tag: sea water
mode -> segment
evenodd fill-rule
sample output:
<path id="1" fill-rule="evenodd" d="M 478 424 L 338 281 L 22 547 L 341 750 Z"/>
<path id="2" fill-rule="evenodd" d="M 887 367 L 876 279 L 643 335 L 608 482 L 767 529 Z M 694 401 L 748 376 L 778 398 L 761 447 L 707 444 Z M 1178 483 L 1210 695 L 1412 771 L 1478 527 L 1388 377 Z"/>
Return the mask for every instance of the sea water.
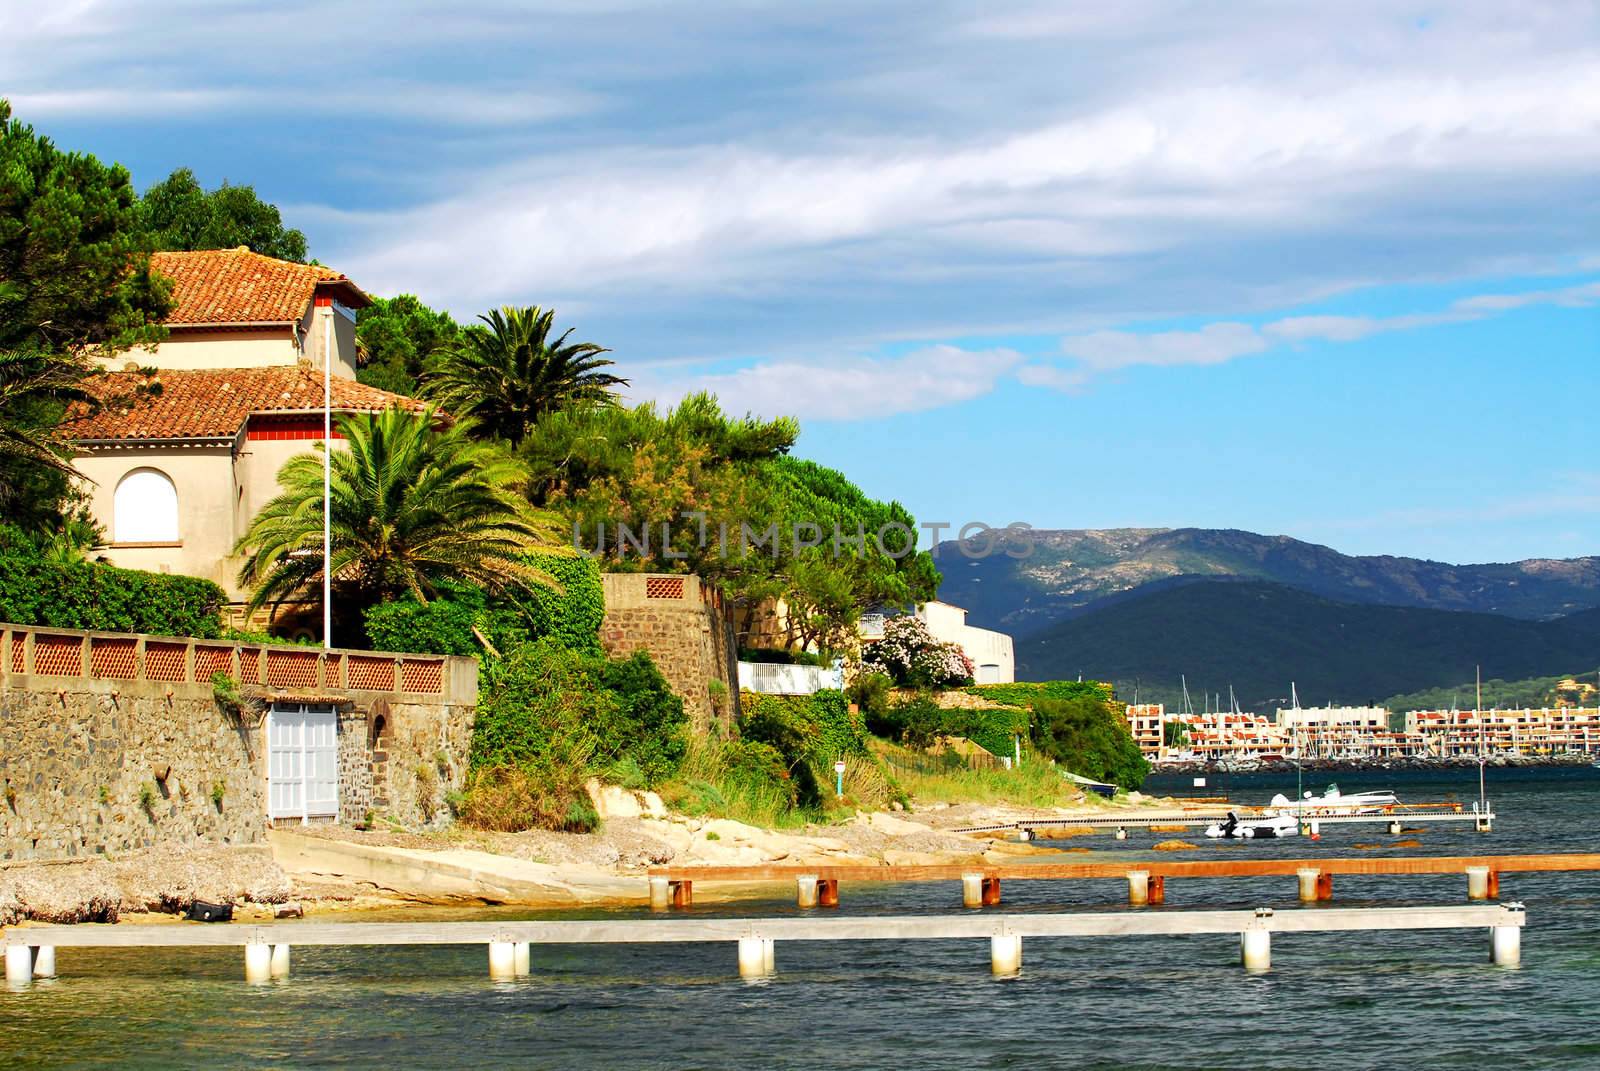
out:
<path id="1" fill-rule="evenodd" d="M 58 950 L 59 979 L 0 994 L 0 1068 L 68 1067 L 613 1068 L 1330 1068 L 1600 1068 L 1600 874 L 1512 874 L 1501 879 L 1501 897 L 1528 905 L 1520 970 L 1490 967 L 1485 930 L 1275 935 L 1270 973 L 1244 973 L 1233 935 L 1026 940 L 1022 973 L 1008 980 L 990 977 L 987 941 L 779 943 L 776 976 L 751 983 L 738 979 L 734 945 L 536 947 L 531 977 L 491 983 L 484 947 L 294 948 L 293 977 L 264 987 L 244 984 L 241 949 Z M 1320 841 L 1211 842 L 1194 832 L 1182 837 L 1201 847 L 1166 859 L 1600 851 L 1600 770 L 1489 770 L 1489 794 L 1499 814 L 1493 834 L 1477 834 L 1469 824 L 1437 825 L 1395 839 L 1380 826 L 1330 827 Z M 1168 880 L 1166 909 L 1270 906 L 1297 910 L 1294 878 Z M 1334 906 L 1463 903 L 1465 876 L 1363 877 L 1337 876 Z M 1009 882 L 1003 888 L 1007 911 L 1125 910 L 1125 882 Z M 842 886 L 841 914 L 959 912 L 959 886 L 950 883 Z M 1364 774 L 1337 778 L 1345 791 L 1394 787 L 1403 800 L 1477 798 L 1477 770 Z M 1176 835 L 1132 832 L 1127 843 L 1099 835 L 1060 842 L 1119 859 L 1156 858 L 1151 845 Z M 1292 778 L 1237 776 L 1226 785 L 1233 799 L 1245 804 L 1295 790 Z M 795 913 L 792 901 L 747 901 L 693 907 L 695 914 L 728 917 Z M 524 911 L 428 912 L 426 917 L 574 917 Z M 1419 839 L 1422 848 L 1395 849 L 1396 839 Z M 649 917 L 629 909 L 606 917 Z"/>

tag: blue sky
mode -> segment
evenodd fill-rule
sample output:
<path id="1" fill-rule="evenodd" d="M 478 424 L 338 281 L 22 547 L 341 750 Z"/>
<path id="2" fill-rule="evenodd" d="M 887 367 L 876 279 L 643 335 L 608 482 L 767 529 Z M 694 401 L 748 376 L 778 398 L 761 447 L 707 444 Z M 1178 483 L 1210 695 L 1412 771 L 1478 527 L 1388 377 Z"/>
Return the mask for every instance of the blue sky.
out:
<path id="1" fill-rule="evenodd" d="M 641 399 L 713 388 L 730 408 L 803 417 L 802 453 L 842 468 L 875 495 L 899 497 L 922 519 L 1073 527 L 1205 525 L 1287 534 L 1351 551 L 1474 561 L 1597 553 L 1600 539 L 1600 14 L 1586 3 L 1227 3 L 677 3 L 613 0 L 448 5 L 66 0 L 0 7 L 0 95 L 59 142 L 126 163 L 142 187 L 185 165 L 207 182 L 251 182 L 309 236 L 313 254 L 380 295 L 410 291 L 465 318 L 501 302 L 550 304 L 584 337 L 610 345 Z"/>

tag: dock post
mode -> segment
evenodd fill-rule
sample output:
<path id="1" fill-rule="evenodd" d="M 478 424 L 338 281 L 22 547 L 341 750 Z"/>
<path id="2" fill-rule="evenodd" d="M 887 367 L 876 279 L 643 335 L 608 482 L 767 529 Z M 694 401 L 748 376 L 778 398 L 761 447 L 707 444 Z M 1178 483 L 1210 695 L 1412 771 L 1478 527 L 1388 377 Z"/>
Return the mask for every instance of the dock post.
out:
<path id="1" fill-rule="evenodd" d="M 1018 840 L 1021 842 L 1028 842 L 1034 839 L 1035 835 L 1031 829 L 1025 828 L 1018 829 Z"/>
<path id="2" fill-rule="evenodd" d="M 797 906 L 801 908 L 813 908 L 818 906 L 818 889 L 819 879 L 817 875 L 799 875 L 796 879 L 797 893 Z"/>
<path id="3" fill-rule="evenodd" d="M 1271 932 L 1265 929 L 1249 929 L 1241 932 L 1240 937 L 1242 966 L 1249 971 L 1264 971 L 1270 969 L 1271 961 Z"/>
<path id="4" fill-rule="evenodd" d="M 531 941 L 515 942 L 514 961 L 514 970 L 517 976 L 525 976 L 531 974 Z"/>
<path id="5" fill-rule="evenodd" d="M 1521 928 L 1514 926 L 1491 926 L 1491 958 L 1493 965 L 1503 967 L 1520 967 L 1520 940 Z"/>
<path id="6" fill-rule="evenodd" d="M 1001 903 L 1001 886 L 999 877 L 983 877 L 981 884 L 981 902 L 983 906 L 995 906 Z"/>
<path id="7" fill-rule="evenodd" d="M 669 886 L 671 894 L 671 903 L 673 908 L 684 908 L 692 905 L 692 882 L 684 880 L 670 882 Z"/>
<path id="8" fill-rule="evenodd" d="M 668 879 L 664 877 L 650 877 L 649 882 L 649 906 L 652 911 L 666 911 L 671 907 L 672 894 Z"/>
<path id="9" fill-rule="evenodd" d="M 265 983 L 271 980 L 272 945 L 263 941 L 253 941 L 245 944 L 245 973 L 247 982 L 253 984 Z"/>
<path id="10" fill-rule="evenodd" d="M 1467 899 L 1472 900 L 1485 900 L 1489 898 L 1489 888 L 1490 868 L 1486 866 L 1468 866 L 1466 870 L 1468 882 Z"/>
<path id="11" fill-rule="evenodd" d="M 1488 886 L 1487 893 L 1489 899 L 1499 899 L 1500 894 L 1499 883 L 1499 872 L 1491 870 L 1488 876 Z"/>
<path id="12" fill-rule="evenodd" d="M 1148 904 L 1153 905 L 1162 905 L 1165 901 L 1164 883 L 1166 879 L 1161 875 L 1154 875 L 1149 878 L 1148 885 Z"/>
<path id="13" fill-rule="evenodd" d="M 286 978 L 290 975 L 291 948 L 290 944 L 273 944 L 271 948 L 269 971 L 270 976 L 274 978 Z"/>
<path id="14" fill-rule="evenodd" d="M 991 937 L 991 970 L 995 976 L 1007 976 L 1019 973 L 1022 955 L 1022 939 L 1020 935 L 1008 934 L 997 934 Z"/>
<path id="15" fill-rule="evenodd" d="M 513 942 L 496 940 L 489 943 L 489 971 L 491 979 L 498 980 L 515 978 L 515 946 Z"/>
<path id="16" fill-rule="evenodd" d="M 56 978 L 55 947 L 46 945 L 35 947 L 32 972 L 34 978 Z"/>
<path id="17" fill-rule="evenodd" d="M 1333 897 L 1333 874 L 1329 872 L 1321 872 L 1317 879 L 1317 900 L 1331 901 Z"/>
<path id="18" fill-rule="evenodd" d="M 1488 812 L 1478 812 L 1474 820 L 1474 827 L 1477 832 L 1486 833 L 1492 831 L 1492 815 Z"/>
<path id="19" fill-rule="evenodd" d="M 746 978 L 764 977 L 767 973 L 767 941 L 756 936 L 738 938 L 738 964 L 740 976 Z"/>
<path id="20" fill-rule="evenodd" d="M 1392 836 L 1397 836 L 1401 834 L 1403 830 L 1402 823 L 1398 820 L 1392 820 L 1388 826 L 1388 833 Z"/>
<path id="21" fill-rule="evenodd" d="M 1128 836 L 1126 828 L 1119 826 L 1115 832 L 1114 837 L 1116 840 L 1121 841 L 1126 840 Z"/>
<path id="22" fill-rule="evenodd" d="M 5 949 L 5 974 L 7 983 L 14 986 L 23 985 L 31 982 L 33 975 L 33 958 L 32 949 L 27 944 L 8 944 Z"/>
<path id="23" fill-rule="evenodd" d="M 980 873 L 964 873 L 961 878 L 962 888 L 962 902 L 964 907 L 971 908 L 980 908 L 983 904 L 983 890 L 984 876 Z"/>
<path id="24" fill-rule="evenodd" d="M 768 975 L 774 974 L 776 969 L 775 962 L 775 939 L 765 937 L 762 941 L 764 958 L 764 969 Z"/>
<path id="25" fill-rule="evenodd" d="M 1307 827 L 1310 835 L 1314 837 L 1320 837 L 1320 823 L 1316 820 L 1312 820 L 1307 823 Z"/>
<path id="26" fill-rule="evenodd" d="M 1144 906 L 1148 904 L 1149 898 L 1149 872 L 1141 870 L 1131 870 L 1127 872 L 1128 890 L 1128 898 L 1130 906 Z"/>
<path id="27" fill-rule="evenodd" d="M 838 880 L 833 878 L 819 879 L 818 898 L 819 907 L 839 907 L 839 897 Z"/>
<path id="28" fill-rule="evenodd" d="M 1297 868 L 1296 873 L 1298 884 L 1298 899 L 1302 902 L 1315 902 L 1318 898 L 1318 881 L 1321 871 L 1316 868 Z"/>

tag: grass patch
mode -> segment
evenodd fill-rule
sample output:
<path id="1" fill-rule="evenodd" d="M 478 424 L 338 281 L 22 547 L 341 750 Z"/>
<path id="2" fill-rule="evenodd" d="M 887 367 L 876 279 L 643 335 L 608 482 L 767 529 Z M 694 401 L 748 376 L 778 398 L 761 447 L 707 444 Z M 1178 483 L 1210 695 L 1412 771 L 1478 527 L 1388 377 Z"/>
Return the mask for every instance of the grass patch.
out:
<path id="1" fill-rule="evenodd" d="M 1059 770 L 1038 756 L 1025 754 L 1023 766 L 1015 769 L 993 768 L 973 769 L 958 755 L 951 753 L 936 757 L 882 741 L 873 741 L 873 748 L 883 759 L 899 788 L 914 803 L 961 803 L 972 802 L 1046 808 L 1066 805 L 1075 801 L 1081 793 L 1063 779 Z"/>

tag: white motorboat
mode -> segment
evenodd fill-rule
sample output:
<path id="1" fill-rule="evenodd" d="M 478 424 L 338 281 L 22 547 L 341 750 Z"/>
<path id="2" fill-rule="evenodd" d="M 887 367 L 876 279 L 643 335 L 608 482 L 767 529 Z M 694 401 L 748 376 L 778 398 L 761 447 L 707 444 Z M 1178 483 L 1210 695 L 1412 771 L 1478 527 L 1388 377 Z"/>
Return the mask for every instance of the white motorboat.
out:
<path id="1" fill-rule="evenodd" d="M 1292 836 L 1298 832 L 1298 822 L 1293 816 L 1280 816 L 1242 819 L 1234 812 L 1230 811 L 1222 822 L 1212 824 L 1205 829 L 1204 836 L 1215 838 L 1264 839 Z"/>
<path id="2" fill-rule="evenodd" d="M 1293 801 L 1281 793 L 1273 797 L 1268 806 L 1267 813 L 1277 816 L 1302 817 L 1321 817 L 1381 813 L 1399 805 L 1394 792 L 1376 791 L 1343 794 L 1336 784 L 1330 784 L 1321 796 L 1306 791 L 1301 801 Z"/>

